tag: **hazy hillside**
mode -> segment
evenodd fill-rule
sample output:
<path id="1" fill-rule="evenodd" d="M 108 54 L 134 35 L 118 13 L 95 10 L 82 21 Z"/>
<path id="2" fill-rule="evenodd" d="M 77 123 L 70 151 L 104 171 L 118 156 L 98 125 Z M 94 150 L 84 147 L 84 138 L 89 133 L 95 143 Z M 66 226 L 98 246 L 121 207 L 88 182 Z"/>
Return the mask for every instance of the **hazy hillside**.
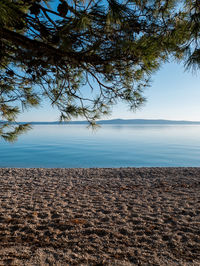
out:
<path id="1" fill-rule="evenodd" d="M 172 120 L 166 120 L 158 119 L 160 120 L 142 119 L 113 119 L 111 120 L 103 120 L 97 121 L 97 124 L 125 124 L 138 124 L 177 124 L 175 125 L 180 124 L 182 125 L 187 124 L 200 125 L 200 121 L 182 121 L 176 120 L 178 121 Z M 68 124 L 83 124 L 87 125 L 89 123 L 86 121 L 72 121 L 68 122 L 61 122 L 63 123 L 57 122 L 27 122 L 33 125 L 49 125 Z M 19 122 L 19 124 L 23 124 L 26 122 Z M 1 122 L 3 122 L 2 120 Z"/>

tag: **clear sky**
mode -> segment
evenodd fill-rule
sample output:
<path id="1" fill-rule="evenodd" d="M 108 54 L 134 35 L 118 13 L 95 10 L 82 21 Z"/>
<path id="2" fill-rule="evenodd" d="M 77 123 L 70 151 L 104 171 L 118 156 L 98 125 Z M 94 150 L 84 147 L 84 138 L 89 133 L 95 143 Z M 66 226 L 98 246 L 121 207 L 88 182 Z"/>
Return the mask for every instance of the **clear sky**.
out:
<path id="1" fill-rule="evenodd" d="M 184 69 L 183 65 L 175 63 L 167 63 L 152 77 L 152 85 L 143 93 L 147 99 L 147 101 L 145 105 L 135 112 L 131 112 L 125 104 L 120 103 L 113 108 L 112 116 L 104 117 L 104 119 L 112 119 L 116 118 L 129 119 L 159 119 L 182 120 L 200 121 L 200 71 L 195 74 Z M 48 103 L 44 102 L 43 107 L 31 110 L 20 115 L 18 121 L 54 121 L 58 120 L 59 114 L 57 110 L 52 108 Z"/>

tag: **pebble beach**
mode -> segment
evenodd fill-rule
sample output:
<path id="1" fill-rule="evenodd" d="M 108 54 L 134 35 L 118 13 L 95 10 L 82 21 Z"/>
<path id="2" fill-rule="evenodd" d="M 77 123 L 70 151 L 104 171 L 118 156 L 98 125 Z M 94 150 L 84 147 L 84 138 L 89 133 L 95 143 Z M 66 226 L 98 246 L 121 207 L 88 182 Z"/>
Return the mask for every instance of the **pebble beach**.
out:
<path id="1" fill-rule="evenodd" d="M 125 265 L 182 265 L 200 265 L 200 168 L 113 168 L 69 169 L 59 168 L 55 169 L 39 168 L 28 169 L 24 168 L 0 168 L 0 265 Z"/>

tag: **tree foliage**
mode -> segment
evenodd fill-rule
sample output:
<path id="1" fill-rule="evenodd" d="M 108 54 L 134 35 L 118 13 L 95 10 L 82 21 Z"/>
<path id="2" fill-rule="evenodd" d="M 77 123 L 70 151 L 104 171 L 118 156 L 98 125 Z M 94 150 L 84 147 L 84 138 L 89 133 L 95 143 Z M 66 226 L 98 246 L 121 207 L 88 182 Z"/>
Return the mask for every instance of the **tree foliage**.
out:
<path id="1" fill-rule="evenodd" d="M 83 116 L 93 125 L 101 116 L 109 113 L 110 107 L 119 100 L 127 102 L 132 110 L 136 109 L 144 102 L 143 91 L 149 84 L 149 79 L 152 73 L 158 69 L 161 63 L 172 57 L 185 60 L 186 67 L 200 67 L 199 31 L 200 25 L 200 0 L 128 0 L 124 1 L 118 0 L 73 0 L 69 1 L 61 0 L 50 1 L 46 0 L 0 0 L 0 119 L 8 122 L 0 124 L 0 135 L 4 138 L 10 140 L 16 139 L 17 135 L 28 129 L 29 125 L 22 125 L 18 126 L 13 124 L 18 114 L 25 109 L 39 105 L 44 98 L 48 99 L 52 105 L 57 107 L 60 112 L 60 120 L 69 120 L 74 117 Z M 84 93 L 85 86 L 90 87 L 91 93 Z M 15 127 L 9 131 L 8 127 Z"/>

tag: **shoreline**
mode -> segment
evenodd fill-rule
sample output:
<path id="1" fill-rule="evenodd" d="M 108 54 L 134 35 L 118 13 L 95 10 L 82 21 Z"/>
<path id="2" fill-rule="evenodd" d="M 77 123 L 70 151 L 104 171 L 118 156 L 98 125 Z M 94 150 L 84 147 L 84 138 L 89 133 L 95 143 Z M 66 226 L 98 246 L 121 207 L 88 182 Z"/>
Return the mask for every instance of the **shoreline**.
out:
<path id="1" fill-rule="evenodd" d="M 159 169 L 163 170 L 168 169 L 200 169 L 200 166 L 137 166 L 131 167 L 127 166 L 119 167 L 6 167 L 0 166 L 0 170 L 7 169 L 11 170 L 15 169 L 22 170 L 40 169 L 49 170 L 53 169 L 54 170 L 60 170 L 58 169 L 66 170 L 70 169 L 71 170 L 76 169 L 85 170 L 83 169 L 89 170 L 100 169 L 104 170 L 105 169 L 113 170 L 124 169 L 133 169 L 131 170 L 138 169 Z"/>
<path id="2" fill-rule="evenodd" d="M 7 265 L 122 265 L 200 265 L 200 167 L 143 167 L 133 168 L 127 167 L 125 168 L 0 168 L 0 265 Z"/>

